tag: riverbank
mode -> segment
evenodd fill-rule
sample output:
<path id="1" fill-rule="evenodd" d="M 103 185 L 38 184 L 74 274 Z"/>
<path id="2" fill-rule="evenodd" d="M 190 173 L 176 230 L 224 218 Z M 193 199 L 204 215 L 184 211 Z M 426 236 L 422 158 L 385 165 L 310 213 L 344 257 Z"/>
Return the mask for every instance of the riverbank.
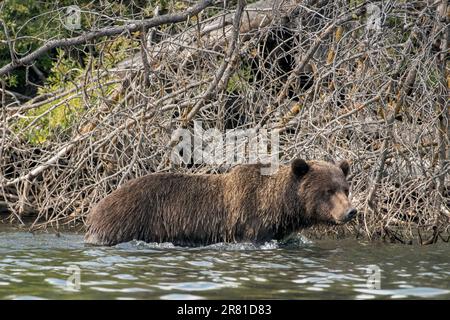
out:
<path id="1" fill-rule="evenodd" d="M 393 226 L 389 228 L 384 228 L 384 233 L 375 234 L 370 239 L 363 229 L 364 225 L 359 222 L 353 222 L 344 226 L 318 226 L 304 229 L 287 237 L 284 242 L 295 244 L 303 237 L 312 241 L 333 241 L 350 240 L 365 241 L 373 243 L 397 244 L 406 245 L 434 245 L 440 243 L 450 245 L 450 227 L 444 228 L 432 228 L 422 229 L 416 226 Z M 52 234 L 57 235 L 63 233 L 77 234 L 84 235 L 86 227 L 82 222 L 56 225 L 36 224 L 33 217 L 28 217 L 22 220 L 25 224 L 19 224 L 15 222 L 8 222 L 7 216 L 0 216 L 0 231 L 19 232 L 28 232 L 34 234 Z"/>

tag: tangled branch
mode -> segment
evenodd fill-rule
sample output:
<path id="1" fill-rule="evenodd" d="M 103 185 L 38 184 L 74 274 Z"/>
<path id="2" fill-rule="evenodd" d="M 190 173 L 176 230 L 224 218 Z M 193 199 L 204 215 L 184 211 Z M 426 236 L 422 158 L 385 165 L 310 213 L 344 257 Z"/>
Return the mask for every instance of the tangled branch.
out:
<path id="1" fill-rule="evenodd" d="M 13 70 L 16 66 L 33 63 L 42 51 L 57 46 L 93 42 L 104 56 L 115 41 L 127 39 L 139 45 L 127 47 L 123 59 L 112 66 L 90 55 L 90 63 L 72 85 L 50 92 L 45 92 L 27 101 L 2 94 L 2 127 L 0 131 L 0 201 L 8 206 L 10 220 L 20 221 L 31 214 L 34 228 L 82 223 L 94 203 L 128 180 L 152 172 L 218 173 L 228 170 L 229 166 L 203 163 L 173 164 L 168 156 L 177 142 L 172 135 L 179 128 L 193 129 L 193 121 L 201 121 L 204 130 L 215 129 L 220 131 L 245 129 L 276 130 L 280 138 L 280 160 L 286 162 L 295 157 L 331 160 L 352 159 L 351 177 L 353 201 L 362 212 L 355 223 L 339 229 L 329 229 L 319 232 L 342 232 L 406 243 L 412 238 L 424 244 L 447 238 L 450 232 L 450 163 L 448 91 L 449 87 L 448 36 L 448 7 L 446 1 L 438 1 L 430 5 L 425 1 L 394 2 L 373 1 L 356 5 L 351 1 L 264 0 L 247 5 L 241 0 L 232 5 L 206 0 L 179 14 L 163 15 L 139 22 L 101 29 L 72 39 L 49 41 L 41 48 L 1 68 L 0 75 Z M 109 38 L 94 42 L 99 33 Z M 139 31 L 137 36 L 124 31 Z"/>

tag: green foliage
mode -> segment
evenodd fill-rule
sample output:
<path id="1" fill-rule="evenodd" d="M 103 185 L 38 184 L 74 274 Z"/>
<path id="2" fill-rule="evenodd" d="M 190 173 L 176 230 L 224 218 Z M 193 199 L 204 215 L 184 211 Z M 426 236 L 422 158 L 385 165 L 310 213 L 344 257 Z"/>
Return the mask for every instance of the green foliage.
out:
<path id="1" fill-rule="evenodd" d="M 32 145 L 41 145 L 56 137 L 61 138 L 61 135 L 70 135 L 77 122 L 86 111 L 85 101 L 80 96 L 73 93 L 68 93 L 60 98 L 45 104 L 35 109 L 28 111 L 25 117 L 20 119 L 16 124 L 15 128 L 16 133 L 20 135 Z M 56 95 L 62 89 L 68 91 L 75 88 L 76 83 L 79 82 L 84 71 L 78 63 L 68 58 L 63 50 L 58 50 L 58 59 L 51 68 L 46 84 L 38 90 L 38 94 L 52 93 Z M 94 106 L 98 104 L 102 95 L 110 93 L 115 87 L 115 85 L 104 86 L 103 90 L 96 88 L 92 88 L 98 83 L 90 83 L 84 88 L 89 91 L 88 103 Z M 100 80 L 106 83 L 109 79 L 106 77 Z M 114 51 L 111 51 L 111 55 L 115 56 Z M 119 50 L 118 47 L 113 46 L 115 50 Z"/>
<path id="2" fill-rule="evenodd" d="M 6 86 L 11 87 L 16 87 L 18 83 L 18 75 L 16 74 L 10 74 L 12 75 L 8 75 L 4 76 L 4 79 Z"/>
<path id="3" fill-rule="evenodd" d="M 52 138 L 52 136 L 67 133 L 74 121 L 78 119 L 83 110 L 82 100 L 79 96 L 68 100 L 63 104 L 53 109 L 53 107 L 68 97 L 64 97 L 51 103 L 42 106 L 36 109 L 29 111 L 26 119 L 21 119 L 17 124 L 17 131 L 20 132 L 25 129 L 23 133 L 30 144 L 35 145 L 45 144 L 46 141 Z M 31 127 L 32 121 L 34 123 Z"/>
<path id="4" fill-rule="evenodd" d="M 429 69 L 425 76 L 427 86 L 431 87 L 429 88 L 434 88 L 438 87 L 441 83 L 440 81 L 441 77 L 439 70 L 435 69 Z"/>
<path id="5" fill-rule="evenodd" d="M 103 53 L 104 57 L 102 67 L 107 69 L 112 67 L 123 60 L 130 55 L 130 50 L 139 48 L 139 42 L 134 40 L 127 37 L 117 37 L 117 38 L 107 43 L 106 46 L 96 48 Z M 137 38 L 138 33 L 134 34 Z"/>
<path id="6" fill-rule="evenodd" d="M 60 39 L 76 36 L 85 31 L 104 27 L 112 24 L 119 25 L 128 19 L 138 20 L 153 16 L 155 8 L 159 6 L 160 14 L 183 10 L 191 4 L 183 0 L 147 0 L 98 2 L 85 0 L 40 1 L 28 0 L 5 0 L 0 15 L 0 19 L 4 22 L 10 38 L 14 43 L 15 52 L 19 58 L 37 49 L 50 39 Z M 36 82 L 37 76 L 32 69 L 28 70 L 28 79 L 25 67 L 16 69 L 5 78 L 7 87 L 28 95 L 49 93 L 55 95 L 76 88 L 81 81 L 87 66 L 91 69 L 108 69 L 129 56 L 139 47 L 139 32 L 114 38 L 98 38 L 96 42 L 67 49 L 57 48 L 40 57 L 34 64 L 44 74 L 45 80 L 37 90 L 29 85 L 27 79 Z M 98 83 L 86 85 L 85 90 L 89 90 L 89 95 L 83 99 L 78 95 L 71 96 L 67 94 L 58 99 L 31 110 L 15 123 L 15 132 L 34 145 L 40 145 L 65 135 L 70 136 L 75 125 L 89 109 L 99 104 L 103 95 L 114 89 L 114 85 L 103 86 L 102 90 L 92 87 Z M 64 14 L 68 5 L 77 5 L 81 10 L 81 30 L 70 30 L 64 27 Z M 249 79 L 248 70 L 244 68 L 230 79 L 230 91 L 243 86 Z M 0 46 L 0 65 L 11 63 L 11 54 L 8 46 Z M 6 35 L 0 27 L 0 41 L 5 43 Z M 108 82 L 106 78 L 99 80 L 103 83 Z"/>
<path id="7" fill-rule="evenodd" d="M 65 88 L 68 82 L 72 81 L 82 74 L 82 69 L 79 63 L 71 59 L 66 56 L 64 50 L 57 48 L 57 62 L 51 67 L 49 76 L 47 78 L 47 84 L 49 88 L 55 90 L 61 88 Z"/>
<path id="8" fill-rule="evenodd" d="M 228 93 L 231 93 L 236 91 L 237 90 L 241 90 L 248 87 L 250 82 L 252 78 L 252 70 L 250 65 L 246 64 L 243 63 L 239 69 L 231 76 L 228 82 L 227 89 L 226 89 Z"/>
<path id="9" fill-rule="evenodd" d="M 19 58 L 37 49 L 50 39 L 60 39 L 77 35 L 84 31 L 103 27 L 111 24 L 111 19 L 105 19 L 105 16 L 120 18 L 114 24 L 122 24 L 124 19 L 135 19 L 139 20 L 153 15 L 154 8 L 159 5 L 162 12 L 166 11 L 173 2 L 177 8 L 178 2 L 185 3 L 181 1 L 161 0 L 147 0 L 98 2 L 89 0 L 69 0 L 47 1 L 23 0 L 4 0 L 1 5 L 0 18 L 4 23 L 10 38 L 14 43 L 15 52 Z M 81 10 L 81 29 L 73 31 L 64 28 L 64 21 L 65 7 L 76 4 Z M 26 74 L 26 69 L 22 67 L 14 70 L 5 84 L 10 88 L 15 88 L 16 91 L 28 94 Z M 41 56 L 34 64 L 46 77 L 50 72 L 55 59 L 58 53 L 55 49 Z M 11 56 L 9 46 L 1 44 L 0 49 L 0 67 L 11 62 Z M 2 26 L 0 32 L 0 43 L 5 43 L 6 35 Z M 73 50 L 78 49 L 85 58 L 84 46 L 79 46 Z M 31 69 L 28 75 L 38 80 L 34 73 Z"/>
<path id="10" fill-rule="evenodd" d="M 16 125 L 16 129 L 18 133 L 22 133 L 29 143 L 33 145 L 43 144 L 54 135 L 60 135 L 68 130 L 71 126 L 79 117 L 84 110 L 82 99 L 78 97 L 69 98 L 69 94 L 56 100 L 31 110 L 27 112 L 26 117 L 19 120 Z M 63 50 L 58 50 L 58 60 L 52 67 L 48 76 L 46 85 L 38 90 L 38 94 L 49 93 L 55 93 L 62 88 L 67 89 L 75 88 L 73 82 L 83 73 L 78 63 L 66 57 Z"/>
<path id="11" fill-rule="evenodd" d="M 0 18 L 4 23 L 8 31 L 9 37 L 13 40 L 19 38 L 14 43 L 14 49 L 19 57 L 32 51 L 37 49 L 42 43 L 41 39 L 47 39 L 61 35 L 64 31 L 59 20 L 59 11 L 54 9 L 56 2 L 52 2 L 28 0 L 6 0 L 3 4 L 3 10 L 0 11 Z M 25 84 L 25 70 L 23 68 L 13 71 L 11 78 L 16 80 L 6 83 L 10 87 L 17 87 Z M 37 60 L 35 65 L 45 73 L 52 66 L 51 53 L 42 56 Z M 2 46 L 0 49 L 0 65 L 4 65 L 11 62 L 11 56 L 8 46 Z M 69 4 L 74 1 L 59 1 L 58 5 L 62 7 Z M 0 41 L 6 40 L 6 35 L 1 27 L 0 36 Z"/>

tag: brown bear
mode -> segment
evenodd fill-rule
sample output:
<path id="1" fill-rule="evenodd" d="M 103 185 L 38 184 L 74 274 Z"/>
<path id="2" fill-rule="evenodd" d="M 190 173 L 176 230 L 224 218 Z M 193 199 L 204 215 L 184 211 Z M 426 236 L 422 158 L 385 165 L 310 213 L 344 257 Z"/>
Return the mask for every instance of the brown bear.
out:
<path id="1" fill-rule="evenodd" d="M 297 159 L 289 165 L 284 165 L 271 175 L 261 175 L 262 164 L 238 165 L 227 174 L 179 174 L 161 173 L 151 174 L 129 181 L 99 202 L 88 216 L 88 228 L 84 243 L 99 245 L 112 245 L 133 240 L 142 240 L 146 242 L 171 242 L 178 245 L 205 245 L 220 242 L 253 242 L 260 243 L 273 239 L 280 239 L 302 228 L 320 223 L 333 224 L 342 224 L 352 219 L 357 212 L 348 199 L 349 185 L 346 179 L 349 169 L 348 161 L 343 161 L 336 165 L 321 161 L 308 161 Z"/>

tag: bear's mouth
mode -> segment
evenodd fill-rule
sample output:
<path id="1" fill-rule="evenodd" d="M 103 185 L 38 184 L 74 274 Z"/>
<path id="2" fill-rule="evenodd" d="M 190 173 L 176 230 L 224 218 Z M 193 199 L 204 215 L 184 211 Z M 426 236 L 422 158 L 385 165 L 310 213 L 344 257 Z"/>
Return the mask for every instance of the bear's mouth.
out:
<path id="1" fill-rule="evenodd" d="M 345 224 L 346 223 L 341 220 L 338 220 L 334 219 L 332 220 L 327 222 L 328 225 L 333 226 L 337 226 Z"/>
<path id="2" fill-rule="evenodd" d="M 326 226 L 332 227 L 335 226 L 343 225 L 345 223 L 332 219 L 334 220 L 318 220 L 317 219 L 316 224 Z M 314 223 L 309 224 L 312 226 L 313 224 Z"/>
<path id="3" fill-rule="evenodd" d="M 333 223 L 335 224 L 333 225 L 343 225 L 353 220 L 354 218 L 354 216 L 347 216 L 343 219 L 334 219 Z"/>
<path id="4" fill-rule="evenodd" d="M 334 218 L 326 221 L 322 221 L 322 223 L 328 226 L 341 226 L 347 223 L 352 220 L 352 218 L 348 219 L 349 218 L 343 219 L 336 219 Z"/>

